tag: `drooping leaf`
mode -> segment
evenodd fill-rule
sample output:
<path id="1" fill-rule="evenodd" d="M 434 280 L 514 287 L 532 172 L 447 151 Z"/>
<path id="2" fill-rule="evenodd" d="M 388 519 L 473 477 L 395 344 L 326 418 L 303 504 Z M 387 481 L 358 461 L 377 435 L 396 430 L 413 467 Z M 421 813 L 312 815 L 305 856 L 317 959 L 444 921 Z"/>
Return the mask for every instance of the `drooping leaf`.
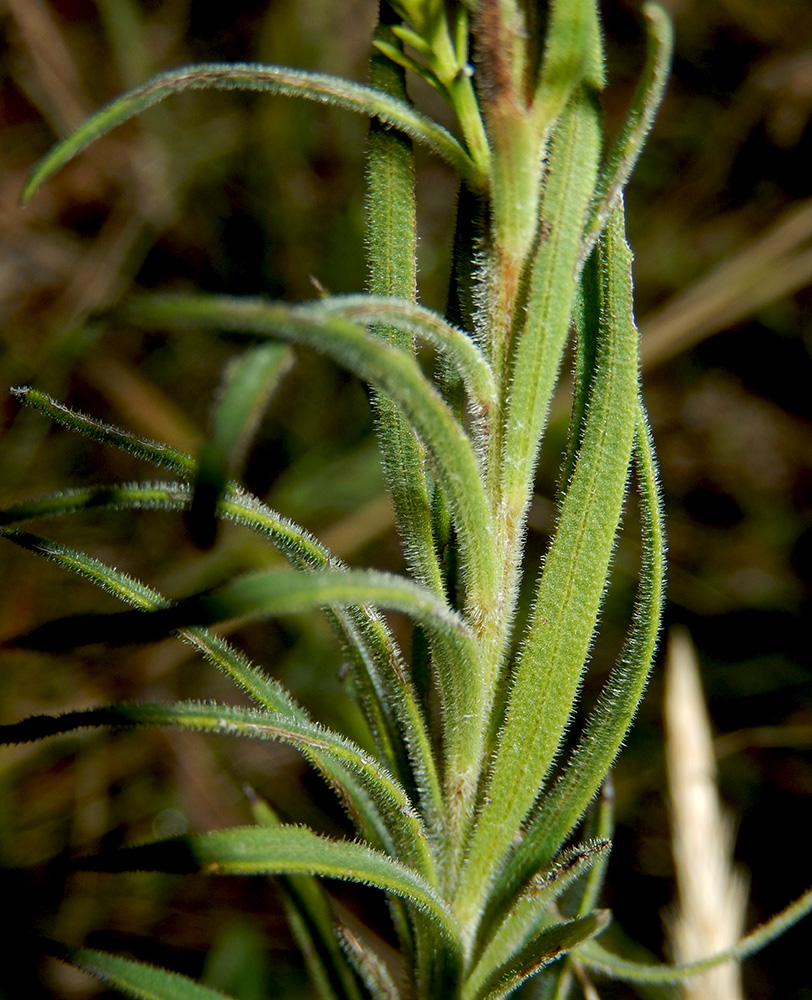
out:
<path id="1" fill-rule="evenodd" d="M 237 618 L 275 617 L 320 607 L 345 607 L 366 603 L 399 611 L 409 615 L 428 629 L 467 646 L 473 641 L 468 628 L 460 616 L 429 592 L 406 578 L 378 571 L 346 569 L 303 574 L 286 571 L 260 571 L 236 578 L 211 591 L 185 599 L 171 606 L 146 615 L 139 612 L 75 615 L 51 620 L 14 641 L 28 648 L 61 649 L 98 642 L 121 644 L 150 641 L 164 637 L 181 628 L 206 626 Z"/>
<path id="2" fill-rule="evenodd" d="M 666 984 L 679 983 L 733 960 L 742 960 L 756 953 L 812 912 L 812 887 L 800 897 L 773 917 L 744 937 L 736 946 L 702 960 L 681 965 L 648 964 L 626 959 L 609 951 L 596 942 L 588 942 L 578 948 L 577 958 L 588 968 L 619 980 L 636 983 Z"/>
<path id="3" fill-rule="evenodd" d="M 156 466 L 186 476 L 192 476 L 196 469 L 196 463 L 192 457 L 168 445 L 136 435 L 109 424 L 97 420 L 85 414 L 60 404 L 45 393 L 30 386 L 11 388 L 10 392 L 24 404 L 42 413 L 57 423 L 96 441 L 116 447 Z"/>
<path id="4" fill-rule="evenodd" d="M 399 128 L 449 162 L 475 187 L 482 187 L 484 178 L 480 170 L 456 139 L 441 126 L 401 101 L 375 89 L 335 77 L 258 63 L 205 63 L 182 67 L 161 74 L 108 103 L 48 153 L 35 168 L 23 189 L 22 200 L 26 203 L 45 181 L 93 141 L 124 122 L 175 93 L 196 89 L 245 90 L 300 97 L 378 118 L 387 124 Z"/>
<path id="5" fill-rule="evenodd" d="M 172 704 L 122 704 L 74 711 L 55 716 L 43 715 L 33 716 L 14 724 L 0 726 L 0 743 L 28 742 L 86 727 L 169 726 L 192 730 L 286 742 L 305 753 L 308 758 L 328 758 L 353 772 L 384 818 L 400 856 L 436 885 L 434 863 L 423 824 L 405 791 L 384 766 L 347 738 L 306 719 L 236 707 L 195 702 L 181 702 Z"/>
<path id="6" fill-rule="evenodd" d="M 410 353 L 382 341 L 357 324 L 335 317 L 317 317 L 311 308 L 250 299 L 238 300 L 209 296 L 153 295 L 135 298 L 120 309 L 120 317 L 146 328 L 165 327 L 223 328 L 225 316 L 229 316 L 229 329 L 306 344 L 329 356 L 394 400 L 421 438 L 429 452 L 433 470 L 444 487 L 459 536 L 460 554 L 472 605 L 487 607 L 493 593 L 496 571 L 493 547 L 486 542 L 492 520 L 479 474 L 478 463 L 469 438 Z"/>
<path id="7" fill-rule="evenodd" d="M 432 922 L 452 950 L 458 947 L 456 924 L 446 904 L 437 892 L 418 872 L 363 844 L 323 837 L 304 827 L 284 826 L 272 828 L 254 826 L 227 829 L 132 847 L 79 859 L 73 864 L 77 869 L 112 872 L 135 871 L 156 871 L 179 874 L 243 875 L 307 874 L 352 881 L 375 887 L 404 899 Z"/>
<path id="8" fill-rule="evenodd" d="M 369 606 L 331 609 L 330 615 L 343 641 L 349 662 L 355 669 L 355 683 L 362 707 L 385 760 L 401 778 L 407 774 L 400 765 L 409 757 L 427 819 L 436 830 L 442 828 L 442 796 L 426 723 L 400 653 L 380 615 Z M 192 498 L 189 485 L 180 483 L 143 483 L 72 489 L 12 505 L 0 513 L 0 525 L 12 526 L 39 517 L 57 516 L 87 509 L 136 509 L 187 510 Z M 344 566 L 308 532 L 232 484 L 218 506 L 220 515 L 248 528 L 272 542 L 299 569 L 313 571 Z M 7 529 L 1 533 L 9 539 L 78 572 L 120 598 L 148 611 L 170 606 L 168 601 L 127 577 L 84 554 L 30 534 Z M 181 637 L 196 646 L 264 706 L 275 709 L 274 692 L 266 690 L 268 679 L 242 661 L 235 663 L 236 650 L 209 632 L 201 645 L 196 638 L 204 629 L 181 630 Z M 146 603 L 141 603 L 140 593 L 147 593 Z M 405 740 L 406 749 L 401 752 L 400 741 Z M 68 410 L 71 421 L 77 415 Z M 229 652 L 224 656 L 221 646 Z"/>
<path id="9" fill-rule="evenodd" d="M 235 1000 L 218 990 L 201 984 L 183 975 L 154 966 L 93 949 L 71 947 L 54 941 L 44 941 L 43 951 L 89 973 L 125 995 L 141 1000 Z"/>
<path id="10" fill-rule="evenodd" d="M 246 656 L 223 638 L 200 627 L 179 630 L 179 638 L 194 648 L 230 678 L 258 704 L 267 710 L 300 721 L 307 721 L 307 714 L 293 699 L 284 687 L 249 661 Z M 63 568 L 77 573 L 126 603 L 149 612 L 167 608 L 170 604 L 161 594 L 129 576 L 75 549 L 29 533 L 5 530 L 1 535 L 21 546 L 46 557 Z M 373 843 L 389 844 L 391 839 L 370 798 L 353 773 L 315 750 L 311 758 L 314 764 L 336 790 L 358 825 Z M 430 770 L 430 760 L 423 768 Z M 434 794 L 439 799 L 438 788 Z"/>
<path id="11" fill-rule="evenodd" d="M 437 313 L 418 304 L 399 299 L 372 295 L 364 296 L 347 295 L 323 298 L 312 305 L 314 313 L 324 312 L 366 324 L 387 324 L 405 331 L 431 344 L 443 353 L 448 362 L 459 374 L 470 396 L 475 416 L 485 416 L 493 405 L 496 395 L 493 374 L 482 352 L 470 335 L 450 324 Z"/>
<path id="12" fill-rule="evenodd" d="M 322 884 L 316 877 L 307 875 L 277 876 L 283 906 L 291 932 L 302 955 L 311 980 L 321 1000 L 362 1000 L 362 995 L 352 967 L 341 948 L 338 933 L 339 928 L 328 896 Z M 257 825 L 279 827 L 282 823 L 272 808 L 251 789 L 246 788 Z"/>

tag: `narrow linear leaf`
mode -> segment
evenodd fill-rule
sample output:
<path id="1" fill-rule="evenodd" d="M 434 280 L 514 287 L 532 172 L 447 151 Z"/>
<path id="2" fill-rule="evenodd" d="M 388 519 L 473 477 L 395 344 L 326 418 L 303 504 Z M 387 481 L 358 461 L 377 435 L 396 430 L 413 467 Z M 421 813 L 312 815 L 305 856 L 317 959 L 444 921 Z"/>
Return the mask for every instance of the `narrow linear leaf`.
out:
<path id="1" fill-rule="evenodd" d="M 402 777 L 407 773 L 398 766 L 407 756 L 399 750 L 400 737 L 388 705 L 392 704 L 404 731 L 418 784 L 427 796 L 426 813 L 436 818 L 441 815 L 442 798 L 425 724 L 405 673 L 399 667 L 402 658 L 386 626 L 371 608 L 336 609 L 332 617 L 337 630 L 343 638 L 351 661 L 356 665 L 356 680 L 362 709 L 384 757 Z M 183 484 L 147 484 L 69 490 L 13 505 L 0 515 L 0 524 L 12 525 L 40 516 L 52 516 L 96 506 L 112 509 L 131 507 L 186 510 L 191 498 Z M 342 566 L 310 533 L 273 511 L 232 483 L 219 508 L 221 515 L 243 525 L 271 540 L 297 569 L 311 570 Z M 151 463 L 193 477 L 198 467 L 192 457 L 167 446 L 132 434 L 59 404 L 42 392 L 27 387 L 12 391 L 22 402 L 44 413 L 56 422 L 100 442 L 117 447 Z M 103 579 L 109 568 L 99 565 L 85 574 L 104 587 L 104 580 L 93 577 L 98 571 Z M 86 557 L 74 552 L 64 565 L 74 569 Z M 44 542 L 44 554 L 59 559 L 51 543 Z M 233 677 L 242 685 L 244 675 L 239 669 Z M 227 657 L 224 668 L 228 672 L 231 665 Z M 36 541 L 29 547 L 38 552 Z"/>
<path id="2" fill-rule="evenodd" d="M 603 323 L 586 425 L 573 479 L 563 504 L 556 534 L 546 557 L 527 634 L 522 645 L 481 813 L 473 837 L 465 889 L 466 909 L 479 910 L 478 895 L 499 869 L 549 770 L 570 717 L 604 595 L 615 538 L 624 503 L 637 414 L 638 338 L 632 315 L 631 288 L 631 256 L 624 237 L 622 212 L 617 210 L 605 235 L 600 263 Z"/>
<path id="3" fill-rule="evenodd" d="M 373 44 L 376 50 L 393 62 L 404 69 L 412 72 L 423 79 L 438 91 L 442 91 L 442 85 L 438 78 L 430 69 L 411 57 L 402 49 L 388 42 L 376 39 Z"/>
<path id="4" fill-rule="evenodd" d="M 199 457 L 192 505 L 187 517 L 188 527 L 194 541 L 201 547 L 210 547 L 215 540 L 217 505 L 225 491 L 228 483 L 241 467 L 251 439 L 274 390 L 292 363 L 290 350 L 277 344 L 260 344 L 235 359 L 226 367 L 211 419 L 212 427 Z"/>
<path id="5" fill-rule="evenodd" d="M 221 875 L 310 874 L 356 882 L 375 887 L 404 899 L 432 921 L 452 948 L 457 947 L 457 934 L 454 920 L 445 903 L 430 884 L 411 868 L 363 844 L 334 840 L 318 835 L 306 827 L 281 826 L 276 828 L 256 827 L 240 827 L 141 845 L 77 860 L 74 864 L 77 869 L 109 872 L 128 871 L 158 871 L 177 874 L 203 873 Z"/>
<path id="6" fill-rule="evenodd" d="M 646 3 L 643 7 L 647 30 L 647 58 L 626 121 L 619 135 L 615 138 L 600 170 L 590 222 L 587 228 L 579 259 L 585 261 L 605 225 L 610 213 L 626 185 L 636 165 L 663 98 L 669 74 L 673 51 L 673 29 L 668 14 L 658 4 Z"/>
<path id="7" fill-rule="evenodd" d="M 570 326 L 576 287 L 576 261 L 587 210 L 594 188 L 600 139 L 597 113 L 589 97 L 583 95 L 571 102 L 563 116 L 552 140 L 549 169 L 542 207 L 542 218 L 546 234 L 540 244 L 531 275 L 525 326 L 519 337 L 511 367 L 511 390 L 508 404 L 502 460 L 504 480 L 503 492 L 508 509 L 509 524 L 522 525 L 529 499 L 540 445 Z"/>
<path id="8" fill-rule="evenodd" d="M 178 638 L 194 648 L 232 680 L 263 708 L 300 721 L 307 721 L 307 714 L 281 685 L 254 665 L 238 650 L 221 637 L 200 628 L 180 629 Z M 4 530 L 2 535 L 22 547 L 44 556 L 61 567 L 77 573 L 126 603 L 146 611 L 156 611 L 169 607 L 169 603 L 161 594 L 123 573 L 75 549 L 25 532 Z M 391 839 L 369 797 L 352 772 L 336 764 L 318 752 L 314 752 L 311 760 L 338 794 L 368 838 L 376 843 L 389 844 Z M 437 785 L 436 775 L 433 787 Z"/>
<path id="9" fill-rule="evenodd" d="M 588 720 L 580 740 L 560 780 L 544 798 L 520 845 L 494 890 L 493 898 L 503 898 L 553 856 L 580 819 L 608 772 L 624 740 L 645 690 L 656 647 L 665 592 L 665 544 L 662 509 L 653 444 L 643 405 L 639 401 L 636 430 L 635 461 L 641 505 L 643 540 L 643 558 L 640 581 L 631 629 L 621 656 Z"/>
<path id="10" fill-rule="evenodd" d="M 346 926 L 341 926 L 338 931 L 345 952 L 373 1000 L 400 1000 L 400 993 L 390 971 L 380 957 L 364 942 Z"/>
<path id="11" fill-rule="evenodd" d="M 131 300 L 117 315 L 144 328 L 167 327 L 224 328 L 306 344 L 327 355 L 392 398 L 420 436 L 430 454 L 433 467 L 447 495 L 458 533 L 460 554 L 472 606 L 488 610 L 495 590 L 496 564 L 491 536 L 492 520 L 471 441 L 410 353 L 380 340 L 359 325 L 339 318 L 317 319 L 308 308 L 248 299 L 236 300 L 213 296 L 150 295 Z"/>
<path id="12" fill-rule="evenodd" d="M 501 1000 L 515 990 L 520 984 L 538 973 L 546 966 L 604 930 L 610 921 L 610 913 L 605 910 L 597 910 L 587 916 L 546 927 L 503 966 L 495 971 L 476 992 L 464 986 L 462 1000 Z"/>
<path id="13" fill-rule="evenodd" d="M 354 665 L 362 706 L 384 758 L 401 778 L 406 774 L 398 764 L 408 756 L 398 750 L 401 737 L 396 727 L 401 726 L 426 817 L 438 830 L 442 825 L 442 797 L 430 742 L 420 707 L 396 644 L 379 614 L 368 607 L 334 608 L 330 615 L 343 641 L 348 658 Z M 94 509 L 134 509 L 187 510 L 191 502 L 191 488 L 185 483 L 135 483 L 67 490 L 9 506 L 0 516 L 0 535 L 60 562 L 63 549 L 39 537 L 9 530 L 10 526 L 38 518 Z M 264 505 L 232 483 L 218 507 L 219 515 L 249 528 L 275 545 L 300 570 L 341 569 L 342 564 L 308 532 Z M 190 629 L 179 633 L 267 708 L 276 709 L 265 688 L 266 678 L 245 662 L 232 663 L 236 651 L 217 636 L 208 633 L 202 646 L 195 639 L 203 630 Z M 169 602 L 148 590 L 147 604 L 138 603 L 130 592 L 133 582 L 125 577 L 122 590 L 121 574 L 73 550 L 65 550 L 64 568 L 77 569 L 96 583 L 130 603 L 148 610 L 169 606 Z"/>
<path id="14" fill-rule="evenodd" d="M 234 1000 L 222 992 L 201 984 L 183 975 L 144 963 L 127 959 L 105 952 L 84 948 L 76 948 L 53 941 L 45 941 L 42 946 L 43 951 L 94 976 L 123 994 L 142 1000 Z"/>
<path id="15" fill-rule="evenodd" d="M 16 644 L 29 648 L 64 649 L 96 642 L 119 644 L 150 641 L 164 637 L 181 628 L 210 625 L 236 618 L 276 617 L 321 607 L 369 604 L 402 612 L 424 625 L 430 631 L 470 645 L 472 637 L 461 617 L 427 590 L 405 578 L 379 571 L 346 569 L 303 574 L 286 571 L 263 571 L 245 575 L 206 593 L 191 597 L 147 615 L 137 612 L 77 615 L 52 620 L 17 639 Z"/>
<path id="16" fill-rule="evenodd" d="M 285 742 L 296 747 L 312 760 L 315 755 L 332 759 L 356 774 L 359 783 L 378 807 L 387 824 L 399 853 L 431 882 L 436 882 L 433 862 L 423 824 L 404 789 L 383 765 L 347 738 L 307 719 L 224 705 L 215 705 L 196 702 L 182 702 L 171 704 L 122 704 L 75 711 L 56 716 L 33 716 L 14 724 L 0 726 L 0 743 L 23 743 L 88 727 L 171 726 L 191 730 Z"/>
<path id="17" fill-rule="evenodd" d="M 541 208 L 541 241 L 532 264 L 523 327 L 516 331 L 510 367 L 509 390 L 502 426 L 491 435 L 489 477 L 496 477 L 501 516 L 497 526 L 497 544 L 504 554 L 502 615 L 507 619 L 515 608 L 526 519 L 533 488 L 537 459 L 570 328 L 576 288 L 576 259 L 596 174 L 600 139 L 597 111 L 588 95 L 580 93 L 568 104 L 553 135 L 549 157 L 549 172 Z M 509 622 L 494 615 L 492 643 L 502 646 L 507 642 Z M 494 663 L 499 663 L 499 648 L 487 657 Z"/>
<path id="18" fill-rule="evenodd" d="M 260 91 L 307 99 L 372 116 L 403 131 L 452 164 L 473 187 L 483 187 L 484 176 L 457 140 L 441 126 L 413 109 L 410 105 L 378 90 L 332 76 L 301 71 L 260 63 L 204 63 L 179 68 L 159 75 L 108 103 L 47 154 L 34 169 L 22 191 L 22 201 L 26 202 L 44 182 L 93 141 L 131 118 L 175 93 L 187 90 L 204 89 Z"/>
<path id="19" fill-rule="evenodd" d="M 551 923 L 550 906 L 575 880 L 581 877 L 608 854 L 611 846 L 608 841 L 595 841 L 585 843 L 562 853 L 549 868 L 539 871 L 533 878 L 497 928 L 489 927 L 481 936 L 484 948 L 470 976 L 466 987 L 472 998 L 489 979 L 518 956 L 532 939 Z"/>
<path id="20" fill-rule="evenodd" d="M 441 397 L 421 371 L 414 357 L 393 345 L 385 343 L 356 324 L 338 318 L 318 319 L 306 308 L 250 300 L 238 301 L 207 297 L 149 296 L 132 302 L 122 310 L 122 315 L 142 325 L 183 325 L 223 327 L 227 313 L 230 328 L 305 343 L 321 350 L 383 391 L 397 403 L 424 442 L 448 501 L 455 526 L 463 578 L 467 584 L 467 607 L 476 629 L 497 602 L 495 549 L 492 540 L 492 520 L 472 443 Z M 486 686 L 479 675 L 477 647 L 469 642 L 463 651 L 453 635 L 452 656 L 438 656 L 434 662 L 440 672 L 440 686 L 448 732 L 454 737 L 453 748 L 472 747 L 467 756 L 476 755 Z"/>
<path id="21" fill-rule="evenodd" d="M 812 912 L 812 887 L 799 898 L 766 922 L 747 935 L 734 947 L 702 960 L 681 965 L 649 964 L 628 960 L 605 949 L 596 942 L 588 942 L 578 949 L 577 958 L 588 968 L 613 978 L 628 982 L 662 984 L 679 983 L 733 960 L 742 960 L 756 953 Z"/>
<path id="22" fill-rule="evenodd" d="M 147 615 L 140 612 L 76 615 L 50 621 L 15 640 L 15 645 L 52 651 L 97 642 L 112 644 L 152 641 L 178 631 L 210 625 L 233 618 L 272 617 L 325 607 L 337 609 L 369 604 L 402 612 L 416 620 L 447 649 L 453 651 L 451 662 L 475 668 L 477 653 L 475 641 L 461 617 L 427 590 L 407 579 L 375 571 L 353 570 L 326 570 L 307 574 L 274 571 L 251 574 L 234 580 L 207 594 L 198 595 Z M 411 687 L 404 676 L 396 686 L 398 702 L 406 724 L 412 758 L 429 752 L 430 744 L 424 730 Z M 427 791 L 435 789 L 437 780 L 430 763 L 421 758 L 417 763 L 419 776 L 428 780 Z M 461 704 L 465 704 L 463 686 L 455 686 Z"/>
<path id="23" fill-rule="evenodd" d="M 188 477 L 192 476 L 196 469 L 196 463 L 192 457 L 168 445 L 132 434 L 113 425 L 101 422 L 85 414 L 60 404 L 45 393 L 29 386 L 10 389 L 10 393 L 24 404 L 42 413 L 55 422 L 86 437 L 118 448 L 154 465 Z"/>
<path id="24" fill-rule="evenodd" d="M 548 17 L 543 60 L 533 101 L 533 113 L 538 129 L 548 128 L 560 115 L 573 92 L 584 82 L 599 90 L 605 85 L 605 77 L 600 32 L 596 6 L 593 0 L 552 0 Z"/>

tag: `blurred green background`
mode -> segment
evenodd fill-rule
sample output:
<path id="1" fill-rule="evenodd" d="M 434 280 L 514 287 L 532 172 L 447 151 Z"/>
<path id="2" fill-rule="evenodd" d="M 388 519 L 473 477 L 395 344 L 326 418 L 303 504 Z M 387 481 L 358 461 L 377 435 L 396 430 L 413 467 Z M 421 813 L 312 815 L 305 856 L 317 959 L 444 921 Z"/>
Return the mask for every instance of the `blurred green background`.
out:
<path id="1" fill-rule="evenodd" d="M 671 89 L 627 197 L 645 367 L 643 384 L 660 453 L 670 547 L 668 625 L 686 624 L 697 646 L 720 750 L 720 787 L 738 825 L 736 857 L 751 873 L 750 927 L 812 884 L 807 837 L 812 821 L 812 681 L 808 634 L 812 569 L 812 11 L 809 0 L 672 0 L 677 42 Z M 316 284 L 338 294 L 363 288 L 363 158 L 366 123 L 345 113 L 266 96 L 185 93 L 99 141 L 44 187 L 24 211 L 16 204 L 24 178 L 40 154 L 105 100 L 161 69 L 199 60 L 264 60 L 363 79 L 376 5 L 369 0 L 0 0 L 0 364 L 4 386 L 30 383 L 95 416 L 195 451 L 222 365 L 239 345 L 215 336 L 146 334 L 99 324 L 92 318 L 133 286 L 311 298 Z M 292 750 L 146 731 L 92 734 L 3 750 L 0 760 L 0 866 L 20 938 L 9 945 L 22 970 L 0 986 L 2 997 L 106 997 L 98 983 L 27 953 L 24 934 L 33 927 L 66 940 L 120 950 L 197 975 L 243 999 L 310 995 L 269 882 L 63 875 L 59 858 L 111 843 L 249 821 L 246 782 L 291 818 L 338 833 L 345 821 Z M 381 481 L 365 389 L 320 357 L 300 350 L 250 455 L 245 482 L 271 505 L 307 526 L 351 563 L 399 568 L 400 558 Z M 0 683 L 3 720 L 123 699 L 238 698 L 229 685 L 175 642 L 113 652 L 94 647 L 60 658 L 4 649 Z M 616 773 L 619 824 L 605 900 L 626 932 L 657 954 L 663 948 L 660 913 L 674 896 L 663 770 L 660 675 L 656 675 Z M 187 541 L 179 518 L 146 513 L 72 518 L 36 529 L 86 549 L 172 595 L 276 558 L 236 530 L 225 530 L 213 551 L 201 554 Z M 4 398 L 0 444 L 3 502 L 61 486 L 153 476 L 133 459 L 70 435 Z M 341 656 L 325 622 L 300 618 L 242 629 L 244 645 L 324 721 L 352 731 L 358 722 L 341 689 Z M 86 585 L 6 543 L 0 550 L 0 638 L 7 638 L 58 613 L 115 606 Z M 443 308 L 456 183 L 443 164 L 418 156 L 422 300 Z M 610 85 L 604 97 L 608 131 L 618 128 L 642 64 L 644 43 L 638 3 L 605 3 Z M 810 999 L 807 923 L 744 967 L 749 998 Z M 623 546 L 594 664 L 598 681 L 620 641 L 635 565 L 632 530 Z M 543 454 L 529 548 L 534 559 L 544 550 L 558 461 L 555 446 Z M 355 912 L 379 914 L 375 894 L 352 893 Z M 625 988 L 601 986 L 602 997 L 632 996 Z"/>

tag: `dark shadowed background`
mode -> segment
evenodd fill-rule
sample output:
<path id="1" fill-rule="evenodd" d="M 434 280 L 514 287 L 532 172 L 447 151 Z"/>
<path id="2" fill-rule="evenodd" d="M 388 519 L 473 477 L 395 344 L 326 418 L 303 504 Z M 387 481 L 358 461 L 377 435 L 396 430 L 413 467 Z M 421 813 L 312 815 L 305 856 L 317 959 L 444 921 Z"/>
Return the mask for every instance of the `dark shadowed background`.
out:
<path id="1" fill-rule="evenodd" d="M 719 747 L 720 789 L 738 826 L 736 858 L 751 871 L 750 927 L 812 884 L 808 832 L 812 823 L 812 670 L 809 639 L 812 557 L 812 6 L 805 0 L 672 0 L 677 37 L 674 80 L 626 199 L 643 341 L 645 393 L 659 449 L 670 546 L 668 625 L 687 625 L 697 647 Z M 263 60 L 363 79 L 376 5 L 368 0 L 0 0 L 0 385 L 32 384 L 102 419 L 194 451 L 204 432 L 209 401 L 235 344 L 212 335 L 159 335 L 96 324 L 92 317 L 133 287 L 272 295 L 292 300 L 364 288 L 363 159 L 366 122 L 345 113 L 272 97 L 197 93 L 177 97 L 99 141 L 46 185 L 23 211 L 16 204 L 24 178 L 38 157 L 105 100 L 161 69 L 201 60 Z M 27 954 L 24 937 L 33 927 L 61 939 L 115 949 L 197 975 L 244 1000 L 310 995 L 269 881 L 63 875 L 59 859 L 108 844 L 250 821 L 245 784 L 273 802 L 283 816 L 335 832 L 347 829 L 342 816 L 292 750 L 142 730 L 80 735 L 1 751 L 0 760 L 0 859 L 4 904 L 20 934 L 7 953 L 20 967 L 2 996 L 81 998 L 107 995 L 98 983 Z M 353 564 L 399 567 L 400 560 L 379 470 L 365 388 L 314 354 L 298 350 L 298 362 L 273 401 L 247 465 L 246 483 L 275 508 L 304 524 Z M 86 649 L 60 658 L 5 649 L 0 672 L 1 721 L 117 700 L 198 697 L 239 700 L 228 683 L 176 642 L 143 648 Z M 661 721 L 661 685 L 657 673 L 616 773 L 619 823 L 606 897 L 623 929 L 656 954 L 662 950 L 661 912 L 673 897 Z M 182 594 L 275 558 L 238 530 L 225 530 L 212 552 L 199 553 L 171 515 L 127 513 L 77 517 L 36 529 L 77 545 L 171 594 Z M 58 429 L 4 397 L 0 443 L 2 502 L 67 485 L 152 477 L 136 460 Z M 325 621 L 310 616 L 244 628 L 244 645 L 324 721 L 354 732 L 358 722 L 341 689 L 341 656 Z M 5 542 L 0 549 L 0 639 L 72 610 L 114 610 L 114 600 Z M 419 155 L 421 299 L 443 308 L 456 182 L 444 165 Z M 745 965 L 745 992 L 752 999 L 810 1000 L 809 922 Z M 604 100 L 609 131 L 621 122 L 645 53 L 637 3 L 605 2 L 610 84 Z M 599 676 L 619 644 L 635 564 L 622 545 L 594 669 Z M 551 446 L 543 456 L 529 552 L 543 553 L 559 459 Z M 352 891 L 346 901 L 379 920 L 378 899 Z M 604 998 L 632 996 L 626 988 L 601 985 Z"/>

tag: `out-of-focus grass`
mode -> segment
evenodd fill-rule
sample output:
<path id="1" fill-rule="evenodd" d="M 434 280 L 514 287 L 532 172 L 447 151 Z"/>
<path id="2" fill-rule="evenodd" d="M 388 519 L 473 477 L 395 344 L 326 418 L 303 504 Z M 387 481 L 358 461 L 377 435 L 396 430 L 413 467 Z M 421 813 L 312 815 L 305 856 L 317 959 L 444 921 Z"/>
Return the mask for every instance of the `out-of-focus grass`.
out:
<path id="1" fill-rule="evenodd" d="M 786 848 L 809 825 L 812 764 L 797 735 L 812 723 L 812 687 L 806 637 L 812 582 L 812 226 L 812 10 L 806 0 L 731 0 L 716 4 L 673 3 L 678 47 L 671 90 L 629 193 L 628 208 L 647 370 L 645 387 L 661 457 L 671 548 L 669 621 L 688 625 L 699 650 L 713 719 L 721 732 L 769 725 L 771 740 L 740 741 L 720 764 L 722 794 L 742 820 L 737 854 L 752 869 L 752 921 L 776 909 L 812 879 L 812 865 Z M 227 5 L 171 0 L 7 0 L 0 10 L 3 50 L 0 83 L 0 362 L 5 386 L 30 382 L 97 416 L 194 450 L 229 343 L 190 335 L 166 338 L 100 327 L 91 320 L 133 284 L 309 298 L 316 283 L 336 293 L 362 288 L 363 121 L 345 114 L 260 96 L 185 94 L 101 141 L 50 182 L 24 211 L 16 203 L 25 174 L 53 140 L 98 104 L 157 69 L 199 59 L 263 59 L 363 78 L 374 4 L 365 0 L 235 0 Z M 248 781 L 287 815 L 327 827 L 343 822 L 291 752 L 278 748 L 215 747 L 204 739 L 139 733 L 90 736 L 2 752 L 0 863 L 8 866 L 53 860 L 67 843 L 82 852 L 107 839 L 148 837 L 156 824 L 205 828 L 249 818 L 241 782 Z M 210 948 L 209 978 L 246 975 L 271 997 L 305 988 L 267 885 L 218 887 L 70 879 L 46 865 L 33 887 L 18 872 L 6 883 L 39 903 L 21 917 L 55 934 L 67 923 L 94 943 L 141 948 L 140 957 L 161 959 L 164 942 L 175 940 L 197 974 Z M 267 417 L 247 470 L 248 486 L 325 537 L 349 559 L 392 566 L 399 559 L 373 453 L 365 390 L 320 358 L 303 351 Z M 3 651 L 0 699 L 7 719 L 123 698 L 224 697 L 229 693 L 213 672 L 169 642 L 148 650 L 89 650 L 60 659 Z M 656 678 L 617 774 L 620 822 L 607 901 L 627 930 L 655 950 L 661 945 L 654 913 L 672 893 Z M 188 591 L 233 565 L 253 565 L 272 556 L 248 548 L 240 531 L 226 531 L 214 551 L 201 556 L 165 514 L 89 518 L 43 527 L 176 594 Z M 3 501 L 66 484 L 149 476 L 136 462 L 53 429 L 5 399 L 0 453 Z M 342 712 L 340 658 L 327 627 L 297 619 L 246 631 L 245 644 L 325 719 Z M 56 613 L 101 606 L 95 592 L 6 545 L 0 551 L 0 636 L 8 637 Z M 442 165 L 420 160 L 422 294 L 429 305 L 442 305 L 454 180 Z M 607 118 L 618 122 L 634 84 L 641 26 L 631 2 L 604 5 L 611 55 Z M 752 996 L 800 998 L 807 983 L 790 958 L 804 927 L 748 965 Z M 229 912 L 249 921 L 274 960 L 265 967 L 247 947 L 230 972 L 224 954 L 236 955 Z M 42 996 L 90 996 L 100 988 L 49 967 L 42 972 Z M 541 470 L 534 520 L 540 552 L 557 458 L 550 454 Z"/>

